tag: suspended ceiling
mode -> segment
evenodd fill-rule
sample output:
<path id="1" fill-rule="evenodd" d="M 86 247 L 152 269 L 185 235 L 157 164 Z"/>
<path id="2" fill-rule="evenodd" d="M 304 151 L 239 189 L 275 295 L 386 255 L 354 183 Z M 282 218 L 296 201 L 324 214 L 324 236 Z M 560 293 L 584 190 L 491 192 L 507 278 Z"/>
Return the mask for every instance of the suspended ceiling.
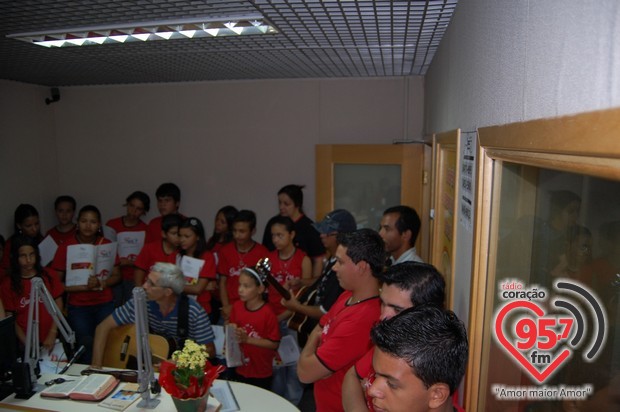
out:
<path id="1" fill-rule="evenodd" d="M 68 1 L 0 0 L 0 78 L 42 85 L 55 86 L 220 80 L 425 75 L 455 9 L 458 0 L 396 1 L 332 0 L 271 0 L 239 1 L 217 0 L 189 1 L 141 0 L 132 1 L 116 0 L 78 0 Z M 46 30 L 104 25 L 114 23 L 140 22 L 202 17 L 230 17 L 258 14 L 269 20 L 279 32 L 274 35 L 222 37 L 114 44 L 77 47 L 47 48 L 5 37 L 9 34 Z"/>

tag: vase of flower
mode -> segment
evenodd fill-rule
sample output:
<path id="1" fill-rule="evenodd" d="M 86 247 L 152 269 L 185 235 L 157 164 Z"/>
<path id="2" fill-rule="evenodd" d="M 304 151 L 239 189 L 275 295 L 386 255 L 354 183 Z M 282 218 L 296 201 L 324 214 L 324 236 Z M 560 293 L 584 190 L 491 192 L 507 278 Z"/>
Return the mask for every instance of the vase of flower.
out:
<path id="1" fill-rule="evenodd" d="M 175 407 L 178 412 L 202 412 L 206 411 L 207 407 L 207 396 L 201 398 L 181 399 L 174 397 L 172 397 Z"/>
<path id="2" fill-rule="evenodd" d="M 208 361 L 208 354 L 205 345 L 200 345 L 191 340 L 186 340 L 184 348 L 172 354 L 172 362 L 168 361 L 161 362 L 159 381 L 166 392 L 170 394 L 178 412 L 193 411 L 206 411 L 208 391 L 214 381 L 224 369 L 222 366 L 212 366 Z"/>

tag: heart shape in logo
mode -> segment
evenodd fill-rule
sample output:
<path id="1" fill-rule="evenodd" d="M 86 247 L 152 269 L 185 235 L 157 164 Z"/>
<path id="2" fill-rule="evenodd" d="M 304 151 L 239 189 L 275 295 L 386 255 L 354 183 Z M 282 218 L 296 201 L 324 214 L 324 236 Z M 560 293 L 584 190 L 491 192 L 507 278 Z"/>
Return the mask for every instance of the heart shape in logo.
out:
<path id="1" fill-rule="evenodd" d="M 495 333 L 498 340 L 502 345 L 519 363 L 533 378 L 542 383 L 560 366 L 570 357 L 572 351 L 564 346 L 564 347 L 554 359 L 552 359 L 541 371 L 511 342 L 507 339 L 504 333 L 503 324 L 506 317 L 512 310 L 527 309 L 533 312 L 536 316 L 540 318 L 545 316 L 545 311 L 534 303 L 527 301 L 514 301 L 507 304 L 501 309 L 497 315 L 495 323 Z"/>

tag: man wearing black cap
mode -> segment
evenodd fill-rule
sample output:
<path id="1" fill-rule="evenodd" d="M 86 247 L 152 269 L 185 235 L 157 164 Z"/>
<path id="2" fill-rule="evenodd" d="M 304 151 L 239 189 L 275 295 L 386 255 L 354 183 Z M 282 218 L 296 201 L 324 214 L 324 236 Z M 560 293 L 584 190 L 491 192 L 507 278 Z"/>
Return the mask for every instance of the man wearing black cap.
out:
<path id="1" fill-rule="evenodd" d="M 282 300 L 282 305 L 295 312 L 292 321 L 297 327 L 300 344 L 302 347 L 308 335 L 316 325 L 321 316 L 328 311 L 343 291 L 339 283 L 335 273 L 332 269 L 336 261 L 335 252 L 338 246 L 337 237 L 338 233 L 349 233 L 356 230 L 356 222 L 351 213 L 343 209 L 336 209 L 326 215 L 322 221 L 313 224 L 319 233 L 328 256 L 324 262 L 322 273 L 318 280 L 297 298 L 293 297 L 289 300 Z"/>

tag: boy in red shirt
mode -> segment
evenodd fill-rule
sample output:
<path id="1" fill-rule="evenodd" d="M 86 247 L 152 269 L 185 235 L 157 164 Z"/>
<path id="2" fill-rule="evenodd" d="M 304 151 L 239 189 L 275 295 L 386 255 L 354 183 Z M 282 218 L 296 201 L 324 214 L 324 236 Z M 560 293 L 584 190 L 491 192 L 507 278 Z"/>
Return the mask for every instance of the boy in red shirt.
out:
<path id="1" fill-rule="evenodd" d="M 255 242 L 252 238 L 256 230 L 256 216 L 254 212 L 250 210 L 241 210 L 236 216 L 233 221 L 233 237 L 234 241 L 227 244 L 220 250 L 217 271 L 220 277 L 219 283 L 219 287 L 222 304 L 222 314 L 225 320 L 228 320 L 233 305 L 235 301 L 239 300 L 239 276 L 243 268 L 255 266 L 260 259 L 268 256 L 268 251 L 262 244 Z"/>
<path id="2" fill-rule="evenodd" d="M 142 286 L 145 280 L 145 276 L 156 262 L 161 262 L 177 264 L 178 248 L 180 244 L 179 233 L 179 228 L 182 222 L 182 217 L 176 214 L 164 216 L 161 222 L 160 234 L 161 240 L 156 241 L 145 244 L 135 261 L 134 280 L 136 286 Z"/>
<path id="3" fill-rule="evenodd" d="M 173 183 L 165 183 L 160 185 L 156 191 L 157 205 L 160 216 L 155 217 L 149 222 L 145 239 L 145 244 L 162 239 L 162 221 L 163 217 L 173 214 L 177 214 L 180 206 L 181 193 L 179 187 Z"/>
<path id="4" fill-rule="evenodd" d="M 57 245 L 60 245 L 73 238 L 77 230 L 77 226 L 73 221 L 76 208 L 76 200 L 71 196 L 63 195 L 56 198 L 54 205 L 56 218 L 57 218 L 58 224 L 47 231 L 46 236 L 51 236 Z"/>
<path id="5" fill-rule="evenodd" d="M 382 283 L 380 292 L 381 308 L 381 320 L 387 320 L 407 309 L 417 305 L 428 304 L 442 308 L 445 300 L 445 280 L 435 267 L 429 264 L 414 262 L 403 262 L 389 267 L 379 278 Z M 344 379 L 342 391 L 348 395 L 341 400 L 345 411 L 374 411 L 370 397 L 367 392 L 375 372 L 371 365 L 374 352 L 374 346 L 349 369 Z"/>
<path id="6" fill-rule="evenodd" d="M 334 266 L 340 285 L 345 290 L 331 308 L 323 317 L 310 335 L 298 361 L 298 375 L 301 382 L 308 383 L 314 382 L 314 394 L 317 412 L 334 411 L 342 411 L 342 383 L 347 370 L 363 355 L 371 348 L 370 329 L 380 319 L 379 281 L 377 277 L 382 271 L 386 258 L 383 241 L 377 232 L 369 229 L 362 229 L 351 233 L 340 234 L 338 238 L 339 245 L 336 251 L 336 262 Z"/>

